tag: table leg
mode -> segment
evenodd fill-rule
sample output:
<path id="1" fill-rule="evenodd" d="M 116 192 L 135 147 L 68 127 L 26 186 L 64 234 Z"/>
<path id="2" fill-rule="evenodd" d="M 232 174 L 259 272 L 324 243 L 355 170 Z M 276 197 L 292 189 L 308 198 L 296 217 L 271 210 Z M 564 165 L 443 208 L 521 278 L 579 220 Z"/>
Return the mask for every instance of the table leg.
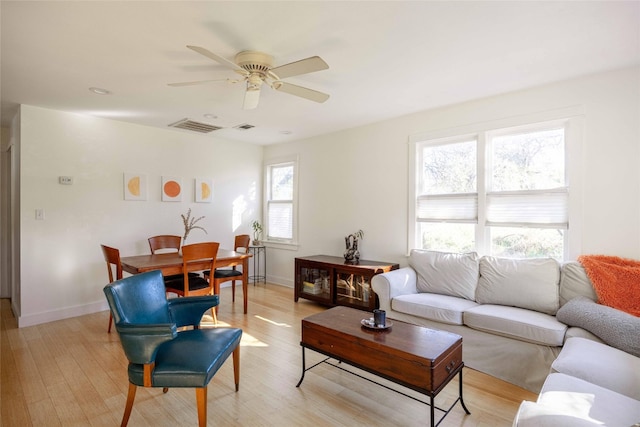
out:
<path id="1" fill-rule="evenodd" d="M 243 299 L 243 304 L 244 314 L 247 314 L 248 302 L 248 258 L 244 258 L 242 262 L 242 277 Z"/>
<path id="2" fill-rule="evenodd" d="M 430 398 L 430 426 L 433 427 L 434 427 L 435 419 L 435 400 L 433 395 L 431 395 Z"/>
<path id="3" fill-rule="evenodd" d="M 301 347 L 302 349 L 302 372 L 301 377 L 299 381 L 296 386 L 297 387 L 299 387 L 301 384 L 304 378 L 306 370 L 305 367 L 305 347 Z"/>
<path id="4" fill-rule="evenodd" d="M 462 372 L 462 368 L 459 373 L 459 394 L 460 402 L 466 414 L 468 415 L 472 414 L 470 412 L 467 408 L 464 402 L 463 397 L 463 385 Z"/>

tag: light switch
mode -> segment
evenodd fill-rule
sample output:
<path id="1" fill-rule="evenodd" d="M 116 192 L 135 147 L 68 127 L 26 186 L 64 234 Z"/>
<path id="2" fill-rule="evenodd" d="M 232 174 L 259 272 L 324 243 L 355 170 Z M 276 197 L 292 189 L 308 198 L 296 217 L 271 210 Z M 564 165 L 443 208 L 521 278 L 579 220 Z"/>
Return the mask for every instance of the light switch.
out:
<path id="1" fill-rule="evenodd" d="M 59 176 L 59 183 L 63 185 L 72 185 L 73 183 L 73 177 L 69 176 Z"/>
<path id="2" fill-rule="evenodd" d="M 35 214 L 35 219 L 38 220 L 44 220 L 45 218 L 45 214 L 44 209 L 36 209 Z"/>

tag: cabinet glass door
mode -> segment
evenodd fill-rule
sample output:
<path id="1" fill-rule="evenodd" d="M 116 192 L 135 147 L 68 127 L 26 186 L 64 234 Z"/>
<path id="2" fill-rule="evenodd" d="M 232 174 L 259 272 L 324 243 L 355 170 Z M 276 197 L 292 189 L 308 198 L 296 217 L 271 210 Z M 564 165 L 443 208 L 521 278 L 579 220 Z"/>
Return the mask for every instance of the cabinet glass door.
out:
<path id="1" fill-rule="evenodd" d="M 318 268 L 300 267 L 300 295 L 304 294 L 310 296 L 330 300 L 331 296 L 330 289 L 331 289 L 330 278 L 330 272 L 326 269 Z"/>
<path id="2" fill-rule="evenodd" d="M 372 293 L 369 278 L 362 275 L 337 271 L 336 274 L 336 303 L 342 305 L 353 306 L 359 308 L 368 308 L 370 305 L 370 300 Z"/>

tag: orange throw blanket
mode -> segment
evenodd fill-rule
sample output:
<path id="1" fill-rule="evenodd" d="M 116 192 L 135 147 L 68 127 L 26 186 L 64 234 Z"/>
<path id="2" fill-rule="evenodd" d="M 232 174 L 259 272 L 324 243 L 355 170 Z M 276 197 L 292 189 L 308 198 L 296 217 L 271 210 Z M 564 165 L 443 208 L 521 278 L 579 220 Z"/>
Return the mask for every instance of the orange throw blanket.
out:
<path id="1" fill-rule="evenodd" d="M 583 266 L 594 287 L 599 303 L 640 317 L 640 261 L 611 256 L 599 255 L 583 255 L 577 259 Z"/>

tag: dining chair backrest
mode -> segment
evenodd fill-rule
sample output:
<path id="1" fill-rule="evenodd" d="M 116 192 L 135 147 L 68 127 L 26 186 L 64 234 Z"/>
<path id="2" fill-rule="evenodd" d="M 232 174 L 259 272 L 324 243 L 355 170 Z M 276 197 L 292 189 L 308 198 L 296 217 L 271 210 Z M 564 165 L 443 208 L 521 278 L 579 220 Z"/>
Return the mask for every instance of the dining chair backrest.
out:
<path id="1" fill-rule="evenodd" d="M 238 251 L 238 249 L 244 249 L 242 253 L 248 253 L 250 242 L 250 237 L 247 233 L 242 235 L 235 235 L 234 251 Z"/>
<path id="2" fill-rule="evenodd" d="M 180 236 L 170 235 L 158 235 L 158 236 L 149 237 L 148 241 L 150 248 L 152 254 L 161 249 L 174 249 L 179 252 L 182 238 Z"/>
<path id="3" fill-rule="evenodd" d="M 202 270 L 202 268 L 194 267 L 190 266 L 188 262 L 192 261 L 206 259 L 211 259 L 211 262 L 208 267 L 213 271 L 219 247 L 219 242 L 205 242 L 203 243 L 198 243 L 182 246 L 183 272 L 183 278 L 185 285 L 185 296 L 188 295 L 188 291 L 189 287 L 187 285 L 189 282 L 188 272 L 197 270 Z M 210 293 L 213 294 L 213 284 L 209 282 Z"/>
<path id="4" fill-rule="evenodd" d="M 118 249 L 110 247 L 105 245 L 101 245 L 102 250 L 106 263 L 108 274 L 109 279 L 109 283 L 119 280 L 123 278 L 123 272 L 120 257 L 120 253 Z M 110 311 L 109 316 L 108 334 L 111 332 L 112 322 L 112 314 Z M 116 274 L 114 280 L 113 268 L 115 267 Z"/>
<path id="5" fill-rule="evenodd" d="M 110 247 L 105 245 L 101 245 L 108 272 L 109 282 L 110 283 L 116 280 L 119 280 L 123 278 L 123 272 L 121 263 L 120 258 L 120 253 L 118 249 Z M 114 279 L 113 271 L 113 267 L 115 267 L 116 274 Z"/>

